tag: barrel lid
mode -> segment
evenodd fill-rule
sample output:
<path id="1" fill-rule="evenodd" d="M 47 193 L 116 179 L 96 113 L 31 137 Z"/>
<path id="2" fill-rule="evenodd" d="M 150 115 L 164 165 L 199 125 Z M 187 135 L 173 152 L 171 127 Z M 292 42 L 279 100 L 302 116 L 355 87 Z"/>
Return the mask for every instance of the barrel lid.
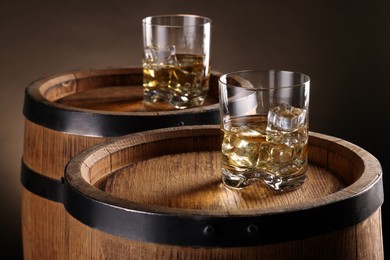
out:
<path id="1" fill-rule="evenodd" d="M 25 118 L 34 123 L 53 130 L 76 135 L 113 137 L 136 132 L 160 128 L 185 125 L 208 124 L 219 124 L 218 95 L 218 82 L 219 72 L 212 71 L 210 78 L 210 91 L 204 105 L 199 107 L 181 110 L 155 111 L 148 111 L 142 108 L 142 68 L 111 68 L 113 69 L 81 70 L 46 77 L 32 83 L 26 88 L 23 111 Z"/>
<path id="2" fill-rule="evenodd" d="M 269 193 L 262 197 L 258 191 L 240 194 L 223 188 L 218 179 L 220 139 L 220 131 L 218 126 L 185 126 L 148 131 L 125 136 L 90 148 L 73 158 L 65 168 L 64 205 L 68 213 L 86 225 L 111 234 L 138 241 L 186 246 L 204 246 L 217 247 L 248 246 L 283 242 L 321 235 L 352 226 L 370 217 L 383 204 L 382 169 L 377 159 L 363 149 L 344 140 L 329 136 L 311 132 L 309 142 L 310 180 L 301 189 L 284 194 L 273 194 Z M 138 185 L 147 192 L 154 192 L 147 180 L 158 186 L 161 179 L 148 177 L 147 172 L 161 176 L 173 177 L 164 171 L 176 163 L 181 165 L 181 171 L 172 178 L 186 179 L 188 174 L 199 174 L 199 182 L 183 193 L 172 193 L 168 196 L 160 191 L 154 195 L 161 198 L 161 203 L 142 203 L 125 195 L 121 197 L 107 189 L 107 182 L 101 181 L 110 176 L 118 176 L 124 173 L 130 181 L 137 174 L 146 180 Z M 203 202 L 206 207 L 188 203 L 184 206 L 175 203 L 184 196 L 199 196 L 198 204 Z M 128 195 L 137 191 L 129 181 L 122 187 Z M 326 183 L 334 180 L 334 190 L 327 190 Z M 326 192 L 313 196 L 305 196 L 322 189 Z M 119 176 L 112 179 L 123 183 Z M 154 166 L 142 169 L 147 164 Z M 211 195 L 203 196 L 211 191 Z M 196 163 L 199 159 L 203 164 Z"/>

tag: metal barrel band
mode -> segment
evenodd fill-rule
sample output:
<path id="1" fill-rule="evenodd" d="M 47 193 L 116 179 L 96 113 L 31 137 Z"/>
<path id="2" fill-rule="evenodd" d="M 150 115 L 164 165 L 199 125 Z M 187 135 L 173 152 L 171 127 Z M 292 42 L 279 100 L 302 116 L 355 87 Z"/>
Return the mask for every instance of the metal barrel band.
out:
<path id="1" fill-rule="evenodd" d="M 65 177 L 64 206 L 67 212 L 81 222 L 91 227 L 113 235 L 136 241 L 174 245 L 178 246 L 233 247 L 263 245 L 298 240 L 321 235 L 352 226 L 366 219 L 379 209 L 383 202 L 382 178 L 380 177 L 371 188 L 346 200 L 342 200 L 319 207 L 310 208 L 303 211 L 296 211 L 272 214 L 237 216 L 184 215 L 159 212 L 152 212 L 140 209 L 123 207 L 94 199 L 73 187 Z"/>
<path id="2" fill-rule="evenodd" d="M 62 178 L 59 180 L 48 177 L 36 172 L 28 167 L 22 161 L 21 168 L 21 182 L 26 189 L 32 193 L 46 199 L 56 202 L 63 203 L 64 185 L 64 179 Z"/>

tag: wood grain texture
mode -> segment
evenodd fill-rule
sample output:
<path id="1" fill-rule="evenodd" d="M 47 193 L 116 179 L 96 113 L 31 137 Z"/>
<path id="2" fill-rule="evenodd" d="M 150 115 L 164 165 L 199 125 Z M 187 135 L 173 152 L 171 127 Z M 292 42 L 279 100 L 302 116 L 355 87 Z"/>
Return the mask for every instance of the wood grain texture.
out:
<path id="1" fill-rule="evenodd" d="M 69 237 L 68 230 L 68 224 L 64 209 L 62 204 L 42 198 L 24 189 L 22 191 L 22 223 L 23 245 L 23 253 L 24 259 L 69 259 L 68 256 L 67 242 Z"/>
<path id="2" fill-rule="evenodd" d="M 242 210 L 249 209 L 256 209 L 263 212 L 269 207 L 297 204 L 326 196 L 342 189 L 345 185 L 328 170 L 313 164 L 309 166 L 307 181 L 300 189 L 287 193 L 281 193 L 270 190 L 263 184 L 259 182 L 239 192 L 226 189 L 221 182 L 221 175 L 220 171 L 221 163 L 220 151 L 188 153 L 162 156 L 133 164 L 111 174 L 103 181 L 98 184 L 99 188 L 114 196 L 141 204 L 177 208 L 208 210 L 220 215 L 231 214 L 242 214 Z"/>
<path id="3" fill-rule="evenodd" d="M 23 249 L 24 259 L 70 259 L 67 257 L 68 233 L 68 225 L 66 221 L 66 214 L 63 205 L 38 196 L 23 188 L 22 195 L 22 223 Z M 65 134 L 42 127 L 27 120 L 25 122 L 25 136 L 23 160 L 26 165 L 32 169 L 51 178 L 58 180 L 64 175 L 65 166 L 70 159 L 80 152 L 91 146 L 109 139 L 107 138 L 90 137 L 75 135 L 71 135 Z"/>
<path id="4" fill-rule="evenodd" d="M 120 86 L 118 87 L 108 87 L 96 89 L 93 89 L 77 93 L 67 96 L 57 101 L 58 103 L 74 107 L 85 109 L 90 109 L 104 111 L 133 112 L 148 112 L 148 109 L 143 104 L 143 86 Z M 216 96 L 208 95 L 203 105 L 204 106 L 209 106 L 218 103 L 218 100 Z"/>
<path id="5" fill-rule="evenodd" d="M 331 204 L 337 201 L 347 200 L 371 188 L 382 174 L 379 162 L 363 149 L 341 139 L 310 132 L 309 149 L 309 167 L 308 180 L 300 189 L 286 193 L 278 193 L 269 190 L 259 183 L 239 192 L 228 190 L 220 184 L 220 134 L 218 126 L 195 126 L 155 130 L 127 136 L 89 148 L 71 160 L 66 173 L 66 177 L 74 187 L 93 199 L 123 207 L 139 206 L 138 210 L 156 210 L 170 214 L 201 214 L 205 216 L 256 215 L 300 211 Z M 273 244 L 243 247 L 201 247 L 197 248 L 135 241 L 105 233 L 84 224 L 68 215 L 70 241 L 69 254 L 80 259 L 101 259 L 105 258 L 128 259 L 323 259 L 383 259 L 383 247 L 380 208 L 364 220 L 351 226 L 313 237 Z M 339 212 L 335 211 L 330 218 L 337 217 Z"/>

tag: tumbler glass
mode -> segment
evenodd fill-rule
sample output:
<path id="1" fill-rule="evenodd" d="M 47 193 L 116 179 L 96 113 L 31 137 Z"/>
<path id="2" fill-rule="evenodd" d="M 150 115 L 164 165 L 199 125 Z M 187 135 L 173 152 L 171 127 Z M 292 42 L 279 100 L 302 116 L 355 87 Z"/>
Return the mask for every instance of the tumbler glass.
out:
<path id="1" fill-rule="evenodd" d="M 144 47 L 143 70 L 144 102 L 147 107 L 158 110 L 173 109 L 183 109 L 202 105 L 208 93 L 209 86 L 210 68 L 209 64 L 210 56 L 211 20 L 208 18 L 195 15 L 175 14 L 173 15 L 164 15 L 147 17 L 143 19 L 143 33 Z"/>
<path id="2" fill-rule="evenodd" d="M 296 189 L 305 182 L 308 162 L 308 134 L 310 78 L 304 74 L 292 71 L 272 70 L 264 71 L 248 70 L 229 73 L 221 76 L 219 80 L 221 125 L 223 137 L 222 146 L 222 181 L 228 188 L 241 189 L 259 180 L 263 182 L 273 189 L 279 191 L 287 191 Z"/>

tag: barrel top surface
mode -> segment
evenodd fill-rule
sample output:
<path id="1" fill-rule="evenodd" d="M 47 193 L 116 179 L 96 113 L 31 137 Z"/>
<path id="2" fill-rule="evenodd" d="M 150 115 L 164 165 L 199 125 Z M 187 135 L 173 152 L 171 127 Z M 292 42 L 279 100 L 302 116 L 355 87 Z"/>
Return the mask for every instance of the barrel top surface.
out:
<path id="1" fill-rule="evenodd" d="M 76 112 L 91 112 L 99 114 L 134 115 L 150 116 L 177 113 L 191 113 L 205 111 L 218 108 L 218 78 L 221 73 L 214 71 L 211 72 L 210 85 L 210 93 L 202 106 L 191 108 L 184 110 L 163 110 L 155 111 L 148 109 L 143 105 L 142 68 L 132 67 L 128 68 L 119 68 L 88 70 L 81 70 L 45 77 L 31 83 L 26 89 L 26 96 L 37 102 L 59 109 L 70 110 Z"/>
<path id="2" fill-rule="evenodd" d="M 310 133 L 309 151 L 315 153 L 316 146 L 327 150 L 335 148 L 334 155 L 347 160 L 346 165 L 339 168 L 348 171 L 340 174 L 309 159 L 308 179 L 302 187 L 292 192 L 282 193 L 272 191 L 264 187 L 260 182 L 240 191 L 227 190 L 220 182 L 220 169 L 221 161 L 219 149 L 219 126 L 196 126 L 179 128 L 164 129 L 137 134 L 129 135 L 111 143 L 104 143 L 88 150 L 72 160 L 66 172 L 70 182 L 85 192 L 94 194 L 99 199 L 110 198 L 110 203 L 116 202 L 123 206 L 151 209 L 169 213 L 178 212 L 185 214 L 215 214 L 219 215 L 240 214 L 269 214 L 273 211 L 298 210 L 315 206 L 319 206 L 356 196 L 360 192 L 370 188 L 381 176 L 381 167 L 378 161 L 366 151 L 354 145 L 343 140 L 315 133 Z M 185 139 L 192 136 L 199 137 L 200 143 L 204 141 L 209 143 L 208 147 L 197 147 L 192 143 L 183 147 L 176 144 L 185 143 Z M 168 150 L 156 152 L 150 150 L 164 150 L 162 146 L 171 146 Z M 344 177 L 349 175 L 356 175 L 352 181 Z M 134 151 L 138 154 L 134 159 Z M 135 150 L 128 150 L 129 146 Z M 337 157 L 332 159 L 337 162 Z"/>
<path id="3" fill-rule="evenodd" d="M 168 155 L 133 164 L 117 171 L 94 185 L 106 193 L 116 197 L 142 205 L 161 207 L 176 209 L 184 209 L 186 213 L 199 214 L 198 210 L 201 214 L 220 215 L 233 215 L 266 214 L 281 208 L 286 211 L 286 205 L 292 207 L 301 207 L 300 204 L 308 203 L 339 191 L 343 189 L 345 185 L 340 179 L 327 170 L 314 164 L 309 165 L 308 177 L 305 185 L 301 188 L 288 193 L 281 193 L 272 191 L 259 182 L 239 191 L 226 189 L 221 182 L 221 175 L 219 170 L 221 163 L 220 151 L 199 152 Z M 200 169 L 205 174 L 199 174 Z"/>
<path id="4" fill-rule="evenodd" d="M 143 89 L 142 85 L 143 79 L 142 68 L 113 68 L 111 69 L 82 70 L 46 77 L 30 84 L 25 91 L 23 113 L 26 119 L 35 124 L 46 128 L 64 133 L 86 136 L 115 137 L 127 134 L 154 129 L 186 125 L 219 124 L 218 79 L 221 73 L 215 71 L 211 71 L 208 94 L 203 105 L 187 109 L 163 110 L 150 110 L 145 107 L 143 101 Z"/>
<path id="5" fill-rule="evenodd" d="M 73 158 L 68 164 L 65 171 L 65 192 L 64 206 L 72 216 L 84 223 L 106 232 L 142 241 L 179 244 L 192 246 L 201 245 L 219 246 L 243 244 L 245 245 L 278 242 L 318 235 L 355 224 L 367 218 L 377 210 L 383 202 L 382 174 L 380 165 L 376 158 L 360 147 L 338 138 L 311 132 L 309 140 L 309 165 L 307 181 L 297 190 L 285 193 L 270 191 L 259 182 L 241 191 L 236 191 L 225 188 L 221 183 L 220 177 L 221 158 L 220 151 L 221 139 L 219 126 L 213 126 L 186 126 L 148 131 L 129 135 L 91 147 Z M 211 235 L 215 237 L 209 240 L 204 237 Z M 139 226 L 145 226 L 149 228 L 139 230 Z M 251 237 L 255 229 L 256 238 Z M 221 230 L 217 236 L 215 229 Z M 114 214 L 116 221 L 111 220 Z"/>

